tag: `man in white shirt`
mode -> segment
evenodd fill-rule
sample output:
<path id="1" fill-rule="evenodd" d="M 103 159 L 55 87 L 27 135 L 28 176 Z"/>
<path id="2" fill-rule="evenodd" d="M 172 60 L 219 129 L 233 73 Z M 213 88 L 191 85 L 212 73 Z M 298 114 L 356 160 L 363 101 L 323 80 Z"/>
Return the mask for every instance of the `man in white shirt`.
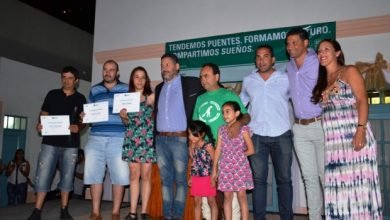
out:
<path id="1" fill-rule="evenodd" d="M 293 146 L 288 104 L 289 100 L 289 81 L 286 73 L 275 70 L 273 67 L 275 60 L 272 47 L 268 45 L 261 45 L 256 50 L 255 59 L 256 69 L 249 75 L 244 78 L 242 89 L 240 96 L 245 106 L 249 104 L 248 109 L 251 119 L 249 126 L 253 134 L 252 138 L 255 149 L 255 154 L 250 157 L 250 161 L 253 173 L 255 187 L 253 191 L 253 214 L 255 220 L 265 220 L 267 201 L 267 189 L 268 161 L 269 155 L 271 156 L 277 184 L 280 216 L 283 220 L 293 220 L 292 202 L 293 196 L 291 176 L 292 152 Z"/>

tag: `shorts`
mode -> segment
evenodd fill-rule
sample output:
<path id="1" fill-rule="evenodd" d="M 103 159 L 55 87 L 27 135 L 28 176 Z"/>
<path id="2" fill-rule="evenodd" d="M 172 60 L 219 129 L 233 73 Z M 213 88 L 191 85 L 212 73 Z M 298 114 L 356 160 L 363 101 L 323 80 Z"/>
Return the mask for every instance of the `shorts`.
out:
<path id="1" fill-rule="evenodd" d="M 36 192 L 46 192 L 50 191 L 50 189 L 54 174 L 56 172 L 57 164 L 60 172 L 60 181 L 57 186 L 62 192 L 69 192 L 73 190 L 74 171 L 78 155 L 78 148 L 67 148 L 54 146 L 50 145 L 42 144 L 39 154 L 34 184 L 34 188 Z"/>
<path id="2" fill-rule="evenodd" d="M 216 187 L 212 187 L 211 184 L 211 176 L 200 177 L 198 176 L 191 176 L 191 184 L 192 182 L 191 189 L 191 196 L 196 196 L 205 197 L 212 196 L 216 196 Z"/>
<path id="3" fill-rule="evenodd" d="M 102 184 L 105 175 L 106 165 L 108 169 L 112 185 L 129 185 L 129 170 L 128 163 L 122 160 L 122 155 L 123 137 L 115 137 L 95 136 L 91 135 L 86 145 L 85 150 L 85 161 L 84 180 L 84 184 Z"/>

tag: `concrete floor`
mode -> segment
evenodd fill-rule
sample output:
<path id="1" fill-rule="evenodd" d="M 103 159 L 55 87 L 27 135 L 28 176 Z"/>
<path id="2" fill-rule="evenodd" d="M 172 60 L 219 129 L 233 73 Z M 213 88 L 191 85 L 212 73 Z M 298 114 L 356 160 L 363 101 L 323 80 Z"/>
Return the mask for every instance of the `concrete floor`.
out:
<path id="1" fill-rule="evenodd" d="M 9 207 L 0 208 L 0 220 L 24 220 L 28 218 L 34 208 L 34 204 L 27 204 L 23 205 L 20 205 Z M 72 199 L 69 205 L 69 211 L 75 220 L 87 220 L 90 213 L 91 207 L 90 200 Z M 46 202 L 42 213 L 42 220 L 52 220 L 59 219 L 60 211 L 60 203 L 59 199 L 54 199 Z M 103 201 L 101 207 L 103 220 L 111 220 L 111 202 Z M 125 217 L 129 211 L 128 204 L 124 203 L 121 212 L 121 220 Z M 276 220 L 280 219 L 278 214 L 268 214 L 267 217 L 268 220 Z M 293 220 L 305 220 L 309 218 L 306 216 L 295 216 Z"/>

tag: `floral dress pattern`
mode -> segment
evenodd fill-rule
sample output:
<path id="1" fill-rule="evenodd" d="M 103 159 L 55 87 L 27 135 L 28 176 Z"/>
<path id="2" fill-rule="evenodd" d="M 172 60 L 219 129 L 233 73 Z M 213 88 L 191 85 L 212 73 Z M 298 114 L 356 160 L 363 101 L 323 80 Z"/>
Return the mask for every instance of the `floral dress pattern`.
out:
<path id="1" fill-rule="evenodd" d="M 219 134 L 221 137 L 221 153 L 219 161 L 218 170 L 218 190 L 223 191 L 239 191 L 251 189 L 254 187 L 252 174 L 248 159 L 245 153 L 247 148 L 244 141 L 243 136 L 243 132 L 249 132 L 249 126 L 242 126 L 240 133 L 237 137 L 231 139 L 228 135 L 228 130 L 226 125 L 219 127 Z"/>
<path id="2" fill-rule="evenodd" d="M 368 219 L 372 220 L 377 219 L 382 219 L 382 213 L 380 187 L 377 164 L 377 145 L 369 125 L 366 130 L 366 145 L 359 152 L 353 149 L 352 141 L 357 128 L 358 120 L 358 113 L 356 107 L 356 99 L 354 96 L 350 85 L 337 78 L 336 82 L 323 93 L 323 118 L 322 123 L 325 135 L 325 183 L 324 187 L 325 203 L 325 213 L 326 219 L 337 219 L 350 220 Z"/>
<path id="3" fill-rule="evenodd" d="M 124 143 L 122 149 L 122 159 L 129 162 L 148 163 L 155 163 L 157 159 L 156 158 L 156 153 L 153 147 L 153 131 L 154 127 L 153 108 L 145 103 L 145 101 L 140 103 L 140 112 L 132 112 L 128 113 L 129 123 L 125 134 Z"/>
<path id="4" fill-rule="evenodd" d="M 197 176 L 201 177 L 210 176 L 211 174 L 212 166 L 212 162 L 211 155 L 208 153 L 207 148 L 210 147 L 214 147 L 209 143 L 205 143 L 201 148 L 197 148 L 197 147 L 194 149 L 193 158 L 191 166 L 191 176 Z"/>

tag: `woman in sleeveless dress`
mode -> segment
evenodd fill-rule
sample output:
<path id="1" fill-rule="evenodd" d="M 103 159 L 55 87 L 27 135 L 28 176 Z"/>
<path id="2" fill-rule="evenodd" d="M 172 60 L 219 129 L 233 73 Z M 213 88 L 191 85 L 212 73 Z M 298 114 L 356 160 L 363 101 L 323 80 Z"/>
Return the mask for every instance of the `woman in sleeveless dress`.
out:
<path id="1" fill-rule="evenodd" d="M 129 162 L 130 176 L 130 212 L 125 219 L 128 220 L 137 219 L 137 206 L 138 204 L 140 177 L 142 181 L 141 194 L 142 198 L 141 217 L 143 219 L 148 219 L 147 208 L 151 190 L 151 173 L 152 163 L 156 163 L 156 153 L 153 147 L 153 136 L 154 124 L 153 111 L 154 95 L 151 90 L 149 77 L 146 71 L 143 67 L 137 67 L 132 70 L 129 82 L 129 92 L 139 92 L 141 102 L 139 112 L 127 112 L 125 108 L 120 111 L 120 116 L 123 122 L 128 127 L 125 135 L 122 153 L 122 159 Z"/>
<path id="2" fill-rule="evenodd" d="M 382 219 L 382 212 L 380 186 L 377 163 L 377 145 L 368 121 L 368 102 L 363 77 L 355 66 L 345 66 L 343 53 L 338 42 L 334 40 L 325 39 L 318 45 L 318 56 L 320 63 L 320 73 L 317 84 L 313 91 L 313 102 L 322 104 L 323 109 L 322 118 L 322 124 L 325 135 L 325 183 L 324 187 L 325 207 L 325 219 L 350 219 L 354 220 L 365 219 Z"/>

